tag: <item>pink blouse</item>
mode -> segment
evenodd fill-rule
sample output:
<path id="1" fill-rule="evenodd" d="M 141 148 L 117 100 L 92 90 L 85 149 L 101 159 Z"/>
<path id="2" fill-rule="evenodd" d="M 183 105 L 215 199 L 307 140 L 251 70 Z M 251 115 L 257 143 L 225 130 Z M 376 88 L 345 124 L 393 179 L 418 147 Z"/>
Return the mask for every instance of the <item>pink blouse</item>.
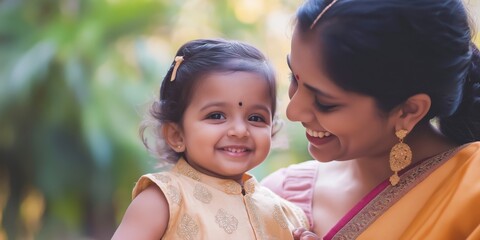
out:
<path id="1" fill-rule="evenodd" d="M 312 213 L 313 197 L 314 185 L 316 180 L 319 162 L 315 160 L 311 160 L 297 164 L 294 164 L 276 171 L 264 178 L 261 182 L 262 185 L 268 188 L 283 198 L 293 203 L 303 209 L 310 223 L 310 228 L 313 228 L 313 218 Z"/>

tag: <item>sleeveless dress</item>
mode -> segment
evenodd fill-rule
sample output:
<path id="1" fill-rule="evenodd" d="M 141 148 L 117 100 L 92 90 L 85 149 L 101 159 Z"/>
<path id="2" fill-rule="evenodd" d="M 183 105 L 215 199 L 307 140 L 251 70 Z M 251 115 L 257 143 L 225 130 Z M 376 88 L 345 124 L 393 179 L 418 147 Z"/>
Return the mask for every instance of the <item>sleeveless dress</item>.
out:
<path id="1" fill-rule="evenodd" d="M 133 190 L 133 198 L 151 184 L 157 185 L 164 194 L 168 202 L 170 214 L 167 229 L 162 239 L 278 239 L 293 239 L 292 231 L 299 227 L 309 228 L 308 221 L 301 208 L 279 197 L 268 189 L 260 185 L 254 177 L 248 174 L 243 175 L 243 187 L 238 183 L 229 179 L 222 179 L 209 176 L 195 170 L 184 159 L 180 159 L 170 171 L 144 175 L 139 180 Z"/>

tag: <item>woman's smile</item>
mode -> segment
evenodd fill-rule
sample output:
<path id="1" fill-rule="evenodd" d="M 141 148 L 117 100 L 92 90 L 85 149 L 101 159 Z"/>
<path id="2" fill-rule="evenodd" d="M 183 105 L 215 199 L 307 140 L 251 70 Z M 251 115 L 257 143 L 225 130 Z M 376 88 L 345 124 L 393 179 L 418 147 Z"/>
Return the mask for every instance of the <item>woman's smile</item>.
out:
<path id="1" fill-rule="evenodd" d="M 307 140 L 312 144 L 316 146 L 324 145 L 334 139 L 333 137 L 336 136 L 328 132 L 318 132 L 308 129 L 307 128 L 306 136 Z"/>

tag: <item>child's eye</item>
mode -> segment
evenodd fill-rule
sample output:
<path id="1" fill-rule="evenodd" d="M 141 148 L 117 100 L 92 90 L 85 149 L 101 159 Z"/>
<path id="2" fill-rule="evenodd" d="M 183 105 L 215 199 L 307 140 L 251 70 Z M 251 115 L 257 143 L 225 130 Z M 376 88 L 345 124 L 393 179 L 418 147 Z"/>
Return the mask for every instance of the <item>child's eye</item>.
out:
<path id="1" fill-rule="evenodd" d="M 225 116 L 221 113 L 212 113 L 208 115 L 207 118 L 208 119 L 216 119 L 220 120 L 221 119 L 225 119 Z"/>
<path id="2" fill-rule="evenodd" d="M 260 122 L 266 122 L 264 118 L 261 116 L 257 115 L 253 115 L 248 118 L 249 121 Z"/>

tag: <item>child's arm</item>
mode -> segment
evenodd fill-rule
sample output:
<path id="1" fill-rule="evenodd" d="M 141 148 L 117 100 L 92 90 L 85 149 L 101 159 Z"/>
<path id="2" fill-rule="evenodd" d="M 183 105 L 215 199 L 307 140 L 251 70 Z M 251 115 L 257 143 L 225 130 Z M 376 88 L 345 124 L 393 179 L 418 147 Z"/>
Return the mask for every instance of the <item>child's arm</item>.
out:
<path id="1" fill-rule="evenodd" d="M 151 185 L 144 190 L 137 196 L 133 200 L 126 211 L 121 223 L 112 238 L 112 240 L 127 239 L 161 239 L 166 230 L 169 218 L 169 206 L 164 194 L 157 186 Z"/>

